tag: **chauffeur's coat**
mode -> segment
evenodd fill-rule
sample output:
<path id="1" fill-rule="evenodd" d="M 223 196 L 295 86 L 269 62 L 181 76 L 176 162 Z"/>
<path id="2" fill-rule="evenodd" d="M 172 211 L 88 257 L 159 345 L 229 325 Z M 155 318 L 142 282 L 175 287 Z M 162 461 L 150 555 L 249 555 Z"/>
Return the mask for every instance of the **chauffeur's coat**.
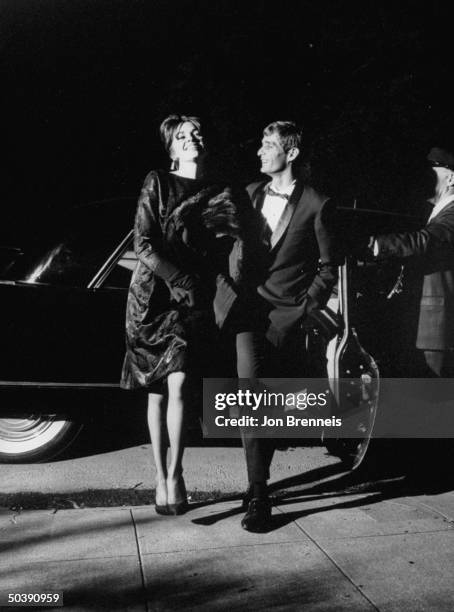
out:
<path id="1" fill-rule="evenodd" d="M 417 339 L 417 347 L 426 350 L 443 350 L 454 349 L 454 201 L 445 206 L 423 229 L 413 232 L 393 234 L 377 237 L 379 250 L 378 257 L 414 258 L 419 260 L 424 273 L 424 278 L 421 298 Z"/>

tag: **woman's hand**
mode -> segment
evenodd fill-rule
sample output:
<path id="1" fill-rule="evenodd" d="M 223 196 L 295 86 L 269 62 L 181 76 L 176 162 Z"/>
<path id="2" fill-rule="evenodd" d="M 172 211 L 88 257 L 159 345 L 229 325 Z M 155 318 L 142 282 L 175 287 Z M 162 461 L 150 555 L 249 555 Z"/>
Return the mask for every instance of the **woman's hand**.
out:
<path id="1" fill-rule="evenodd" d="M 195 303 L 194 294 L 194 289 L 185 289 L 181 287 L 170 287 L 171 299 L 175 301 L 179 304 L 185 304 L 190 307 L 193 307 Z"/>

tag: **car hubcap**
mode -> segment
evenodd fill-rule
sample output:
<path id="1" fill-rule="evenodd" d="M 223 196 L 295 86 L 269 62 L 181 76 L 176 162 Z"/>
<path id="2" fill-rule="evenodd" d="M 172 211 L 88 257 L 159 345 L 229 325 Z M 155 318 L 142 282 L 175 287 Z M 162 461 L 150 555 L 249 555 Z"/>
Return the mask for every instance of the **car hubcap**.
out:
<path id="1" fill-rule="evenodd" d="M 58 436 L 67 425 L 67 421 L 56 415 L 32 415 L 27 418 L 0 418 L 0 452 L 7 454 L 16 454 L 27 453 L 43 446 Z"/>

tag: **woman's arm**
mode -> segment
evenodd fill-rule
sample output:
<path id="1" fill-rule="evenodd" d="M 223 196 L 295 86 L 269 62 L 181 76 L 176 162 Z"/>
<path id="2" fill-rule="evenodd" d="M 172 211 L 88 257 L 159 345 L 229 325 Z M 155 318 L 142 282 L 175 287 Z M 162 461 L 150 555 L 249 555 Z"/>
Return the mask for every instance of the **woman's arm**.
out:
<path id="1" fill-rule="evenodd" d="M 186 289 L 190 289 L 194 286 L 191 277 L 181 272 L 179 268 L 167 259 L 162 253 L 163 237 L 158 217 L 159 203 L 161 196 L 161 189 L 157 172 L 152 172 L 147 175 L 139 198 L 135 221 L 134 236 L 134 249 L 139 260 L 145 265 L 157 276 L 161 278 L 172 286 Z"/>
<path id="2" fill-rule="evenodd" d="M 238 288 L 252 291 L 255 295 L 257 286 L 263 281 L 264 271 L 266 267 L 267 251 L 261 239 L 260 214 L 255 211 L 245 191 L 228 189 L 229 197 L 233 204 L 229 215 L 223 216 L 229 219 L 229 227 L 224 229 L 224 234 L 231 236 L 234 240 L 229 258 L 229 276 Z"/>

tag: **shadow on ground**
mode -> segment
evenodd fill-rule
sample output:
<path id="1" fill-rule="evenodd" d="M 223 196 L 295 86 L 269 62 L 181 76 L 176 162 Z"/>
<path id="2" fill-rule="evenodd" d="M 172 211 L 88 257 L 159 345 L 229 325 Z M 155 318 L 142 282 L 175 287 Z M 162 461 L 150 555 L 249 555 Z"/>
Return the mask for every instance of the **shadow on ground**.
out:
<path id="1" fill-rule="evenodd" d="M 270 491 L 275 505 L 286 506 L 323 499 L 337 498 L 345 496 L 346 500 L 333 505 L 329 504 L 329 510 L 360 507 L 396 498 L 447 492 L 454 490 L 454 474 L 451 468 L 452 440 L 396 440 L 394 441 L 375 441 L 361 466 L 356 470 L 346 472 L 341 463 L 322 467 L 270 484 Z M 274 515 L 268 531 L 272 531 L 305 516 L 326 511 L 327 506 L 294 512 L 287 512 L 281 515 Z M 197 518 L 193 522 L 200 525 L 208 526 L 244 511 L 239 507 Z M 215 501 L 197 503 L 197 507 L 212 505 Z M 361 493 L 361 498 L 351 498 Z"/>

